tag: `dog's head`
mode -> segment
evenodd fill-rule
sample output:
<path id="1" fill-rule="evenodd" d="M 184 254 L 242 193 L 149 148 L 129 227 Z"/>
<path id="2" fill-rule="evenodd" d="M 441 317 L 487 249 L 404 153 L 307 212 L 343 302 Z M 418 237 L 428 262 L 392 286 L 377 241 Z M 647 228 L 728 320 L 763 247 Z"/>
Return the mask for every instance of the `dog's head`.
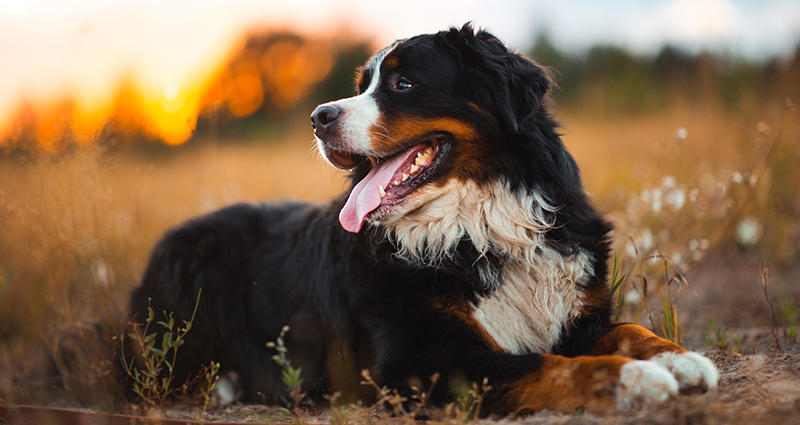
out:
<path id="1" fill-rule="evenodd" d="M 357 74 L 358 95 L 318 106 L 311 116 L 320 151 L 336 167 L 353 171 L 353 187 L 339 217 L 344 229 L 358 233 L 365 222 L 382 224 L 399 243 L 401 252 L 416 258 L 446 255 L 466 236 L 482 255 L 500 245 L 520 246 L 557 225 L 556 211 L 573 201 L 586 202 L 576 164 L 562 144 L 555 122 L 545 108 L 547 92 L 552 84 L 546 69 L 511 51 L 489 33 L 467 26 L 399 41 L 376 54 Z M 503 256 L 514 248 L 501 249 Z"/>
<path id="2" fill-rule="evenodd" d="M 320 150 L 335 167 L 355 170 L 356 184 L 340 216 L 341 223 L 347 231 L 358 232 L 365 220 L 386 222 L 415 209 L 435 195 L 436 189 L 455 179 L 483 184 L 510 172 L 524 157 L 525 167 L 536 166 L 529 162 L 528 147 L 515 144 L 509 134 L 535 130 L 537 114 L 543 114 L 543 99 L 551 84 L 547 71 L 531 61 L 511 52 L 495 37 L 484 31 L 475 32 L 468 24 L 461 28 L 399 41 L 376 54 L 357 74 L 358 96 L 320 105 L 311 116 Z"/>

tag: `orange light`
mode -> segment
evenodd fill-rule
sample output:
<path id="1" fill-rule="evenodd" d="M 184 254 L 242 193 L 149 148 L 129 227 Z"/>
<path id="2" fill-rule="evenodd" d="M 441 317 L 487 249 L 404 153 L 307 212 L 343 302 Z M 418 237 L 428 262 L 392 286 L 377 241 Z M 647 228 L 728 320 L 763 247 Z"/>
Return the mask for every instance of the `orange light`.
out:
<path id="1" fill-rule="evenodd" d="M 307 94 L 310 88 L 328 75 L 333 65 L 333 56 L 322 43 L 293 38 L 273 40 L 271 33 L 253 35 L 248 40 L 267 40 L 267 43 L 243 43 L 235 54 L 230 56 L 224 66 L 208 66 L 202 79 L 186 82 L 173 81 L 154 87 L 129 78 L 122 81 L 115 91 L 109 93 L 106 101 L 96 101 L 89 105 L 69 98 L 55 102 L 23 103 L 8 123 L 0 123 L 0 147 L 7 141 L 34 145 L 45 151 L 57 151 L 70 141 L 80 145 L 92 144 L 103 133 L 128 141 L 135 142 L 142 139 L 159 139 L 170 145 L 182 144 L 192 137 L 199 116 L 222 107 L 234 118 L 241 118 L 255 113 L 266 101 L 271 108 L 288 109 L 294 106 Z"/>
<path id="2" fill-rule="evenodd" d="M 272 100 L 275 105 L 281 108 L 288 109 L 295 105 L 307 92 L 312 85 L 322 80 L 330 71 L 333 60 L 330 52 L 321 45 L 316 43 L 310 43 L 300 44 L 295 41 L 281 41 L 274 44 L 265 52 L 262 62 L 265 78 L 269 85 L 269 89 L 273 96 Z"/>

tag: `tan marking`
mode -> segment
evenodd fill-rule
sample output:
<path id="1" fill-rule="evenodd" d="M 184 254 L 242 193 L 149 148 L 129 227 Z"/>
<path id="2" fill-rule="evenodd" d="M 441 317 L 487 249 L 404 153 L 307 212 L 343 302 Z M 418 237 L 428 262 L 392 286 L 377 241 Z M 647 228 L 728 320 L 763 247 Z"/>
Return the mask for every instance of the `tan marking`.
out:
<path id="1" fill-rule="evenodd" d="M 473 180 L 484 181 L 488 178 L 488 171 L 495 168 L 493 152 L 494 146 L 481 138 L 473 124 L 468 121 L 464 121 L 453 118 L 426 118 L 406 116 L 401 116 L 390 120 L 382 121 L 372 127 L 369 132 L 373 136 L 370 142 L 372 151 L 379 157 L 396 151 L 398 146 L 402 146 L 413 140 L 418 140 L 432 133 L 449 133 L 459 142 L 456 152 L 458 166 L 451 171 L 451 176 L 463 181 Z"/>
<path id="2" fill-rule="evenodd" d="M 385 121 L 370 128 L 370 134 L 375 135 L 372 148 L 377 154 L 395 152 L 399 144 L 408 143 L 409 141 L 421 138 L 431 133 L 438 132 L 450 133 L 456 139 L 462 141 L 476 140 L 477 136 L 476 129 L 469 123 L 452 118 L 434 118 L 430 119 L 417 117 L 399 117 L 389 121 Z"/>
<path id="3" fill-rule="evenodd" d="M 632 360 L 621 356 L 580 357 L 570 358 L 554 355 L 542 354 L 543 363 L 540 369 L 511 384 L 510 389 L 502 402 L 507 405 L 500 407 L 506 413 L 519 413 L 546 409 L 568 413 L 572 413 L 580 408 L 596 411 L 610 410 L 615 404 L 615 389 L 619 380 L 621 367 Z"/>
<path id="4" fill-rule="evenodd" d="M 608 300 L 610 295 L 607 285 L 596 285 L 590 286 L 588 281 L 581 296 L 582 306 L 580 312 L 581 316 L 602 314 L 603 307 Z M 596 280 L 596 277 L 592 276 L 592 280 Z"/>
<path id="5" fill-rule="evenodd" d="M 482 114 L 493 118 L 491 114 L 486 110 L 482 108 L 473 102 L 469 100 L 468 104 L 471 108 Z"/>
<path id="6" fill-rule="evenodd" d="M 590 355 L 602 355 L 615 354 L 642 360 L 650 359 L 658 354 L 666 352 L 685 353 L 687 350 L 667 340 L 657 336 L 649 330 L 641 326 L 632 324 L 625 324 L 617 327 L 607 333 L 600 338 L 590 353 Z"/>
<path id="7" fill-rule="evenodd" d="M 386 57 L 383 62 L 387 67 L 391 69 L 395 68 L 400 65 L 399 64 L 399 60 L 397 56 L 393 55 Z"/>

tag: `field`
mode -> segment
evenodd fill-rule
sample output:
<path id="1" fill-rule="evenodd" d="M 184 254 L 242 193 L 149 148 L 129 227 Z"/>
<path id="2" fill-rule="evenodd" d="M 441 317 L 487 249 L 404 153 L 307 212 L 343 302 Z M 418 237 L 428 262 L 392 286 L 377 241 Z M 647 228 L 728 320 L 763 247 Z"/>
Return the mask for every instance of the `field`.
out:
<path id="1" fill-rule="evenodd" d="M 789 100 L 770 103 L 754 112 L 734 111 L 712 103 L 682 104 L 635 114 L 588 114 L 575 107 L 558 115 L 565 128 L 564 141 L 579 163 L 587 191 L 616 224 L 615 245 L 626 278 L 618 291 L 620 320 L 636 321 L 713 358 L 721 370 L 720 389 L 704 395 L 684 396 L 663 409 L 633 413 L 558 415 L 546 412 L 519 419 L 514 423 L 710 423 L 743 422 L 790 423 L 800 415 L 800 347 L 796 344 L 800 301 L 800 170 L 800 120 L 793 104 Z M 0 402 L 127 411 L 134 407 L 120 402 L 107 374 L 114 360 L 113 339 L 124 325 L 128 294 L 138 283 L 150 249 L 164 231 L 190 217 L 236 202 L 255 202 L 291 198 L 321 202 L 345 189 L 344 175 L 326 164 L 314 150 L 307 118 L 301 116 L 267 139 L 199 141 L 173 149 L 159 146 L 95 146 L 70 148 L 57 154 L 19 153 L 0 157 Z M 210 420 L 292 421 L 264 407 L 236 406 L 208 411 Z M 165 409 L 168 416 L 197 417 L 201 408 L 185 403 Z M 329 412 L 310 419 L 332 421 Z"/>

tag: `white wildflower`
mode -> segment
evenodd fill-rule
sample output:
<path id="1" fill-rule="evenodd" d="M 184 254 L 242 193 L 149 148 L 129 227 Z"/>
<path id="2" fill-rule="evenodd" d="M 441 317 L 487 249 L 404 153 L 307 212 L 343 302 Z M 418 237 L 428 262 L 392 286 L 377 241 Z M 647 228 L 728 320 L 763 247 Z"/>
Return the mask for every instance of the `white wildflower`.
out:
<path id="1" fill-rule="evenodd" d="M 642 301 L 642 297 L 637 290 L 631 289 L 625 293 L 623 297 L 624 301 L 624 304 L 629 305 L 638 305 Z"/>
<path id="2" fill-rule="evenodd" d="M 741 220 L 738 224 L 736 230 L 736 241 L 743 246 L 751 246 L 757 243 L 761 236 L 761 224 L 756 218 L 749 216 Z"/>

